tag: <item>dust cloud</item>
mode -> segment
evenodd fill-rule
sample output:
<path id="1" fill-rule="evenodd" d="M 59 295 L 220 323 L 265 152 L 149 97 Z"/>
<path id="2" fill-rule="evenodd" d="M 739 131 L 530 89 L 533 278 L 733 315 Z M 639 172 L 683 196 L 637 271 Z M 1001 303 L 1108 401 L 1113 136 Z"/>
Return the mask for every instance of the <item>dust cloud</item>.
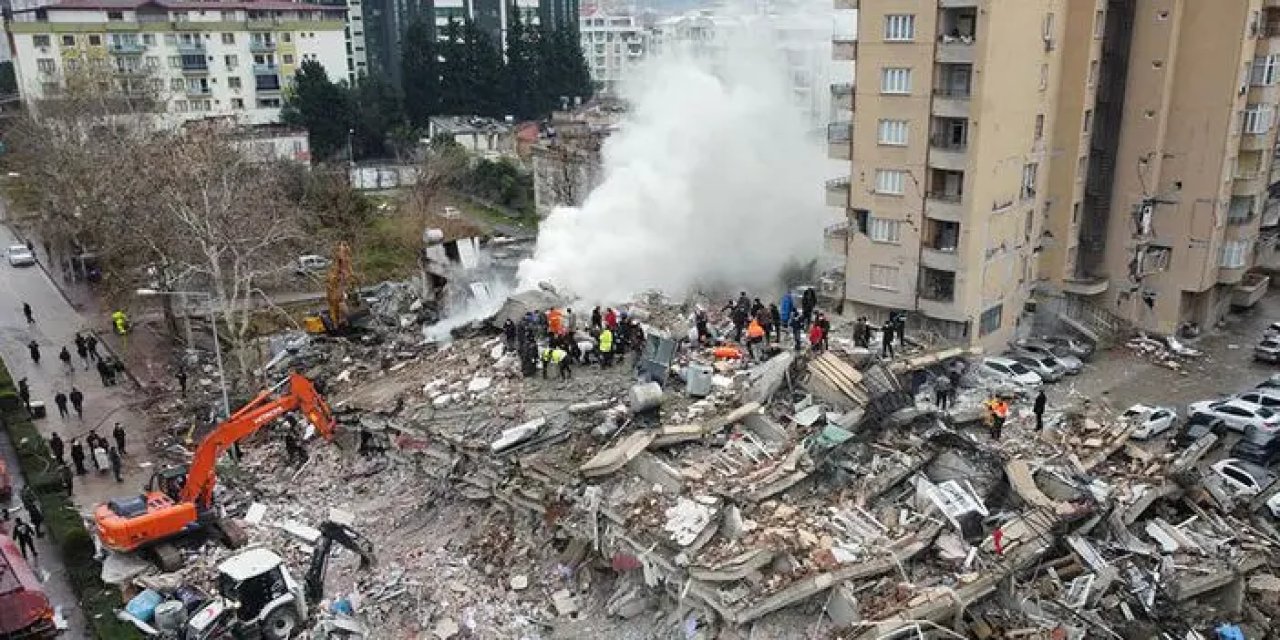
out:
<path id="1" fill-rule="evenodd" d="M 727 17 L 738 26 L 718 31 L 715 42 L 686 47 L 667 46 L 628 78 L 622 93 L 632 109 L 604 146 L 602 180 L 580 207 L 559 207 L 542 224 L 534 255 L 519 266 L 519 289 L 530 289 L 544 281 L 575 297 L 599 302 L 621 302 L 648 290 L 679 298 L 695 290 L 727 287 L 776 288 L 783 267 L 818 257 L 824 226 L 833 221 L 833 211 L 823 205 L 823 182 L 830 170 L 826 160 L 824 132 L 800 111 L 793 98 L 792 80 L 773 17 Z M 831 32 L 819 29 L 808 34 L 828 42 Z"/>

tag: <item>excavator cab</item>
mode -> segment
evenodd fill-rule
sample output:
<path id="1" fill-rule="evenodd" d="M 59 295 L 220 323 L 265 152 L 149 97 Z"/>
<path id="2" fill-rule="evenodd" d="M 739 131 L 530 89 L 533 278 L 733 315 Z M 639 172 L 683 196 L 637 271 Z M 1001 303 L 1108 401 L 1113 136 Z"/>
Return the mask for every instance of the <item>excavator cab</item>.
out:
<path id="1" fill-rule="evenodd" d="M 149 493 L 154 492 L 161 492 L 175 502 L 179 501 L 182 489 L 185 485 L 189 468 L 185 465 L 177 465 L 163 468 L 153 473 L 145 486 L 145 490 Z"/>

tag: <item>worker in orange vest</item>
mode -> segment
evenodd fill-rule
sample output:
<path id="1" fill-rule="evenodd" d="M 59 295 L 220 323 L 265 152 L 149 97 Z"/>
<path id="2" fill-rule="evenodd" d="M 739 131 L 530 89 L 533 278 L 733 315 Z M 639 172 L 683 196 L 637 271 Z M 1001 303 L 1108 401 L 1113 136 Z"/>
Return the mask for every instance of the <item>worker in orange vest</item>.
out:
<path id="1" fill-rule="evenodd" d="M 549 333 L 553 336 L 560 336 L 563 332 L 563 313 L 557 308 L 552 308 L 547 312 L 548 328 Z"/>
<path id="2" fill-rule="evenodd" d="M 765 331 L 763 326 L 757 319 L 752 319 L 749 323 L 747 329 L 747 345 L 749 353 L 756 359 L 761 358 L 763 354 L 760 351 L 760 347 L 763 343 L 765 338 Z"/>
<path id="3" fill-rule="evenodd" d="M 1008 416 L 1009 410 L 1009 405 L 1004 399 L 998 398 L 994 400 L 993 409 L 994 414 L 992 436 L 994 440 L 999 441 L 1001 437 L 1002 428 Z"/>

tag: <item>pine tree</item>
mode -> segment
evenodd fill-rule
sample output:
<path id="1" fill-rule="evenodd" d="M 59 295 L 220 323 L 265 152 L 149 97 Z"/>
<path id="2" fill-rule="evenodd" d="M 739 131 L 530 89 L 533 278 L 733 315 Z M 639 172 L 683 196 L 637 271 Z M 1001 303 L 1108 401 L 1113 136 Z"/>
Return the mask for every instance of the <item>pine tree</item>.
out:
<path id="1" fill-rule="evenodd" d="M 444 115 L 458 115 L 467 113 L 466 96 L 466 75 L 469 70 L 466 58 L 461 25 L 451 17 L 445 27 L 443 40 L 436 44 L 439 60 L 439 74 L 438 113 Z"/>
<path id="2" fill-rule="evenodd" d="M 500 49 L 487 32 L 481 29 L 472 20 L 467 20 L 464 25 L 464 33 L 466 54 L 465 58 L 470 69 L 467 75 L 467 97 L 471 108 L 468 113 L 484 116 L 499 118 L 505 115 L 506 103 L 504 99 L 504 65 Z"/>
<path id="3" fill-rule="evenodd" d="M 343 87 L 330 81 L 321 63 L 314 60 L 305 60 L 297 71 L 291 88 L 288 92 L 281 113 L 281 122 L 307 129 L 312 156 L 321 159 L 329 159 L 340 151 L 344 152 L 347 143 L 348 125 L 351 121 L 349 101 Z"/>
<path id="4" fill-rule="evenodd" d="M 581 45 L 581 36 L 576 22 L 571 21 L 556 30 L 559 35 L 558 50 L 562 72 L 564 76 L 566 95 L 580 97 L 584 102 L 594 94 L 594 85 L 590 76 L 590 69 Z"/>
<path id="5" fill-rule="evenodd" d="M 405 120 L 400 94 L 390 82 L 380 76 L 363 76 L 356 87 L 350 92 L 352 104 L 355 156 L 360 157 L 384 157 L 389 155 L 389 138 L 391 130 Z"/>
<path id="6" fill-rule="evenodd" d="M 441 92 L 437 45 L 431 25 L 419 18 L 413 21 L 405 31 L 402 60 L 405 112 L 410 122 L 417 126 L 425 126 L 430 116 L 438 112 L 441 107 Z"/>
<path id="7" fill-rule="evenodd" d="M 536 30 L 525 25 L 522 19 L 522 12 L 513 1 L 508 8 L 509 21 L 507 39 L 504 94 L 508 112 L 520 119 L 530 119 L 544 115 L 541 110 L 541 99 L 538 93 L 538 67 Z"/>

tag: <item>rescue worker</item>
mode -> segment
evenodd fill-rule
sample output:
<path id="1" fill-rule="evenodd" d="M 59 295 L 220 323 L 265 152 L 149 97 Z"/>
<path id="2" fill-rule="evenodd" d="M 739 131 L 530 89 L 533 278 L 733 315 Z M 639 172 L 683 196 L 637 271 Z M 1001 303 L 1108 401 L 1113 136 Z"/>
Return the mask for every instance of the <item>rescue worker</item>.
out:
<path id="1" fill-rule="evenodd" d="M 881 328 L 882 333 L 881 338 L 882 342 L 881 349 L 881 357 L 894 357 L 893 339 L 895 330 L 895 322 L 891 319 L 886 319 Z"/>
<path id="2" fill-rule="evenodd" d="M 765 329 L 758 320 L 752 319 L 747 328 L 747 343 L 748 352 L 753 359 L 762 359 L 763 355 L 761 346 L 765 339 Z"/>
<path id="3" fill-rule="evenodd" d="M 854 326 L 853 335 L 855 346 L 866 348 L 868 345 L 864 343 L 864 333 L 866 326 L 866 322 L 864 317 L 858 317 L 855 322 Z"/>
<path id="4" fill-rule="evenodd" d="M 998 441 L 1001 439 L 1002 429 L 1008 416 L 1009 407 L 1007 402 L 1001 398 L 997 398 L 994 402 L 993 407 L 993 427 L 992 434 L 993 440 Z"/>
<path id="5" fill-rule="evenodd" d="M 789 325 L 792 332 L 794 343 L 794 349 L 798 351 L 801 349 L 801 340 L 803 329 L 803 316 L 799 310 L 792 310 Z"/>
<path id="6" fill-rule="evenodd" d="M 564 330 L 563 321 L 563 313 L 557 308 L 552 308 L 547 312 L 548 324 L 548 333 L 553 336 L 558 336 L 562 334 Z"/>
<path id="7" fill-rule="evenodd" d="M 122 473 L 122 459 L 120 453 L 115 447 L 111 447 L 108 451 L 109 463 L 113 474 L 117 482 L 123 482 Z"/>
<path id="8" fill-rule="evenodd" d="M 126 314 L 122 310 L 117 310 L 111 314 L 114 329 L 118 335 L 125 335 L 128 330 L 128 323 Z"/>
<path id="9" fill-rule="evenodd" d="M 705 311 L 699 306 L 695 311 L 695 318 L 694 320 L 699 342 L 704 344 L 711 342 L 711 334 L 708 325 L 708 319 Z"/>
<path id="10" fill-rule="evenodd" d="M 567 333 L 572 336 L 577 331 L 577 318 L 572 309 L 571 308 L 567 308 L 563 315 L 564 319 L 564 326 Z"/>
<path id="11" fill-rule="evenodd" d="M 570 364 L 571 360 L 567 351 L 562 348 L 557 346 L 552 348 L 544 349 L 543 358 L 543 378 L 546 379 L 551 365 L 556 365 L 558 369 L 560 380 L 571 378 Z"/>
<path id="12" fill-rule="evenodd" d="M 816 292 L 812 287 L 807 287 L 803 293 L 801 302 L 803 319 L 807 327 L 813 317 L 813 313 L 817 303 Z"/>
<path id="13" fill-rule="evenodd" d="M 782 316 L 781 311 L 776 304 L 770 303 L 768 310 L 770 322 L 766 329 L 766 335 L 772 330 L 774 342 L 780 342 L 781 338 L 782 320 Z"/>
<path id="14" fill-rule="evenodd" d="M 29 350 L 30 356 L 34 363 L 38 366 L 41 355 L 38 343 L 34 340 L 31 340 L 27 345 Z"/>
<path id="15" fill-rule="evenodd" d="M 12 531 L 12 537 L 19 547 L 25 560 L 29 549 L 33 557 L 38 557 L 38 553 L 35 548 L 33 534 L 31 528 L 20 518 L 18 518 Z"/>
<path id="16" fill-rule="evenodd" d="M 84 464 L 85 456 L 85 452 L 83 447 L 77 439 L 72 439 L 70 449 L 70 456 L 75 467 L 75 471 L 76 475 L 85 475 L 87 471 Z"/>
<path id="17" fill-rule="evenodd" d="M 816 353 L 823 351 L 825 337 L 822 325 L 814 321 L 810 326 L 808 336 L 811 349 Z"/>
<path id="18" fill-rule="evenodd" d="M 1036 425 L 1035 430 L 1038 431 L 1042 430 L 1044 425 L 1043 418 L 1047 403 L 1047 396 L 1042 388 L 1038 393 L 1034 401 L 1033 410 L 1036 420 Z"/>
<path id="19" fill-rule="evenodd" d="M 612 331 L 616 331 L 618 324 L 618 314 L 611 307 L 607 307 L 604 316 L 604 324 L 606 328 Z"/>
<path id="20" fill-rule="evenodd" d="M 515 323 L 509 318 L 503 323 L 503 329 L 505 340 L 506 349 L 509 351 L 516 349 L 517 331 Z"/>
<path id="21" fill-rule="evenodd" d="M 76 411 L 80 419 L 83 420 L 83 409 L 84 395 L 79 389 L 73 386 L 69 395 L 70 402 Z"/>
<path id="22" fill-rule="evenodd" d="M 127 454 L 125 443 L 126 443 L 126 433 L 120 422 L 116 422 L 112 431 L 112 434 L 120 454 Z"/>
<path id="23" fill-rule="evenodd" d="M 94 333 L 89 333 L 85 338 L 86 347 L 91 357 L 95 360 L 100 360 L 101 356 L 97 353 L 98 340 Z"/>
<path id="24" fill-rule="evenodd" d="M 75 346 L 77 354 L 84 364 L 85 371 L 89 370 L 89 354 L 85 343 L 82 337 L 78 334 L 76 334 Z"/>
<path id="25" fill-rule="evenodd" d="M 51 435 L 48 443 L 51 452 L 56 462 L 61 465 L 65 464 L 64 455 L 65 449 L 65 445 L 63 441 L 56 432 Z"/>
<path id="26" fill-rule="evenodd" d="M 939 411 L 945 411 L 948 407 L 950 400 L 951 382 L 948 376 L 939 376 L 935 378 L 933 383 L 935 395 L 935 404 Z"/>
<path id="27" fill-rule="evenodd" d="M 822 329 L 821 342 L 821 346 L 823 350 L 829 349 L 830 322 L 824 314 L 820 312 L 817 312 L 815 321 Z"/>
<path id="28" fill-rule="evenodd" d="M 611 366 L 613 357 L 614 337 L 613 332 L 606 326 L 600 333 L 598 346 L 597 348 L 601 356 L 601 364 L 602 368 L 607 368 Z"/>
<path id="29" fill-rule="evenodd" d="M 22 306 L 24 316 L 28 324 L 35 324 L 32 307 L 28 303 L 24 302 Z"/>

